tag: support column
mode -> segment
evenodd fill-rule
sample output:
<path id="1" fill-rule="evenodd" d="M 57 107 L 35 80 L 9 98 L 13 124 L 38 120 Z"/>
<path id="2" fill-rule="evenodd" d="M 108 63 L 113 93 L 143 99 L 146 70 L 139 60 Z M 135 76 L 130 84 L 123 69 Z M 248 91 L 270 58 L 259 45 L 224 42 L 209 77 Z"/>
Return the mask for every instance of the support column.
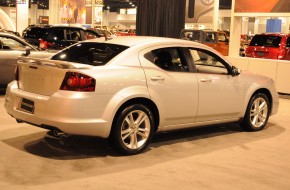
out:
<path id="1" fill-rule="evenodd" d="M 213 23 L 213 30 L 218 30 L 219 28 L 219 22 L 218 24 L 219 20 L 219 0 L 214 0 L 214 8 Z"/>
<path id="2" fill-rule="evenodd" d="M 21 35 L 23 31 L 28 25 L 28 0 L 24 0 L 22 1 L 17 1 L 16 8 L 16 31 L 20 33 Z"/>
<path id="3" fill-rule="evenodd" d="M 229 47 L 229 56 L 232 57 L 237 57 L 239 56 L 240 44 L 240 40 L 242 25 L 242 17 L 233 16 L 231 20 L 231 30 L 230 35 L 231 35 Z"/>
<path id="4" fill-rule="evenodd" d="M 60 18 L 60 0 L 49 0 L 49 9 L 48 13 L 49 17 L 49 24 L 57 24 L 61 23 Z"/>

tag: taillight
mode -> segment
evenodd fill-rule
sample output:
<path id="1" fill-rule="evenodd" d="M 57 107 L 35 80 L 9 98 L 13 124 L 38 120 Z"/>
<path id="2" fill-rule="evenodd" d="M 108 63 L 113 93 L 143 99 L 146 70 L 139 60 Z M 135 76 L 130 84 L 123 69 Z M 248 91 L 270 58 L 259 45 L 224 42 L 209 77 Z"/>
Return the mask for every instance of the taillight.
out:
<path id="1" fill-rule="evenodd" d="M 17 81 L 19 81 L 19 70 L 18 65 L 16 65 L 15 70 L 15 74 L 14 79 Z"/>
<path id="2" fill-rule="evenodd" d="M 91 77 L 80 73 L 74 72 L 67 72 L 61 85 L 60 90 L 74 91 L 89 92 L 95 91 L 95 83 L 96 83 L 95 79 Z"/>
<path id="3" fill-rule="evenodd" d="M 284 59 L 285 53 L 285 51 L 283 50 L 279 52 L 278 51 L 278 55 L 277 59 Z"/>

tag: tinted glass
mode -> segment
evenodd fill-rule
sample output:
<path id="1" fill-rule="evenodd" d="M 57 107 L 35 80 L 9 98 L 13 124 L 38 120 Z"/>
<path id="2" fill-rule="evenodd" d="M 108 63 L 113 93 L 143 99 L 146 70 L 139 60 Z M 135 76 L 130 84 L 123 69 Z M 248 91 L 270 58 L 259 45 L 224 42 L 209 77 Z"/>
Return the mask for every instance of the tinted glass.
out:
<path id="1" fill-rule="evenodd" d="M 58 41 L 65 40 L 64 37 L 64 29 L 58 28 L 54 28 L 56 29 L 51 29 L 47 32 L 46 36 L 47 34 L 46 40 L 49 41 Z"/>
<path id="2" fill-rule="evenodd" d="M 34 28 L 30 28 L 24 31 L 24 33 L 23 37 L 26 38 L 42 38 L 45 33 L 47 32 L 47 28 L 33 27 Z"/>
<path id="3" fill-rule="evenodd" d="M 290 47 L 290 37 L 287 38 L 286 47 Z"/>
<path id="4" fill-rule="evenodd" d="M 180 72 L 189 71 L 186 61 L 183 58 L 181 50 L 177 48 L 163 48 L 161 49 L 157 49 L 152 51 L 153 59 L 153 63 L 159 67 L 165 70 L 170 71 L 176 71 Z"/>
<path id="5" fill-rule="evenodd" d="M 280 36 L 276 36 L 260 35 L 255 35 L 251 41 L 250 44 L 250 46 L 258 46 L 275 47 L 279 47 L 280 45 L 281 38 Z"/>
<path id="6" fill-rule="evenodd" d="M 112 44 L 100 43 L 86 42 L 84 43 L 80 43 L 70 47 L 57 54 L 52 57 L 52 60 L 57 60 L 68 61 L 78 63 L 87 64 L 95 66 L 104 65 L 117 55 L 129 47 L 125 46 L 124 46 Z"/>

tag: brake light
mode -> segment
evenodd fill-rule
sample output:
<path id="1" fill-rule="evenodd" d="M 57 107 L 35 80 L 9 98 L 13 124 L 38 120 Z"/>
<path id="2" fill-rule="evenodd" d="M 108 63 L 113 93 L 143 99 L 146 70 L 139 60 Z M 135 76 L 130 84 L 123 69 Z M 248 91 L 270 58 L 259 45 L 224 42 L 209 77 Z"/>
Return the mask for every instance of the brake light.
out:
<path id="1" fill-rule="evenodd" d="M 61 85 L 60 90 L 74 91 L 89 92 L 95 91 L 95 79 L 91 77 L 80 73 L 74 72 L 67 72 Z"/>
<path id="2" fill-rule="evenodd" d="M 14 78 L 16 81 L 19 81 L 19 69 L 17 65 L 16 65 L 15 69 L 15 73 Z"/>
<path id="3" fill-rule="evenodd" d="M 276 58 L 280 59 L 284 59 L 285 53 L 285 51 L 281 50 L 283 51 L 278 52 L 278 57 Z"/>

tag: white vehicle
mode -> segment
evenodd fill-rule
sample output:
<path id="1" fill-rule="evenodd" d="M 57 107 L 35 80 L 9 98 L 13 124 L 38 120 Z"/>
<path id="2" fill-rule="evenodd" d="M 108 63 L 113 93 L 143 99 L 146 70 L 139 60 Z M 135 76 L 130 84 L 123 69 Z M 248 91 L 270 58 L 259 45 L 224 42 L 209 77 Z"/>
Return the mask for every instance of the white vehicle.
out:
<path id="1" fill-rule="evenodd" d="M 15 80 L 8 85 L 6 94 L 5 107 L 8 113 L 19 121 L 26 122 L 47 129 L 70 134 L 95 136 L 109 138 L 115 148 L 123 154 L 136 154 L 142 152 L 147 146 L 155 133 L 159 131 L 165 131 L 230 122 L 240 122 L 243 128 L 250 131 L 257 131 L 264 128 L 270 115 L 277 113 L 279 103 L 278 96 L 272 79 L 239 70 L 224 59 L 219 53 L 204 45 L 194 42 L 170 38 L 130 36 L 131 37 L 118 37 L 102 43 L 91 41 L 80 42 L 67 48 L 53 56 L 50 60 L 23 58 L 19 62 Z"/>

